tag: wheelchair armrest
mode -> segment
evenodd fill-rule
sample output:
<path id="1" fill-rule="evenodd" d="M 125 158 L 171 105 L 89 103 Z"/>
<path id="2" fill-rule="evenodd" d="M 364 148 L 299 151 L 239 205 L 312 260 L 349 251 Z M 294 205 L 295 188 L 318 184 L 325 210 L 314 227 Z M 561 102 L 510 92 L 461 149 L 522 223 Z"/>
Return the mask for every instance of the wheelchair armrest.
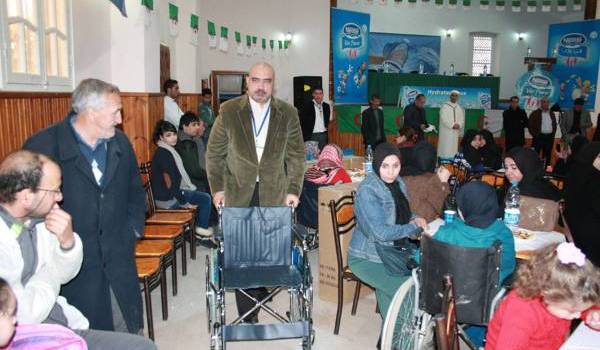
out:
<path id="1" fill-rule="evenodd" d="M 298 224 L 294 224 L 292 227 L 292 230 L 295 236 L 296 237 L 300 240 L 304 241 L 308 239 L 309 233 L 306 227 L 302 225 Z"/>

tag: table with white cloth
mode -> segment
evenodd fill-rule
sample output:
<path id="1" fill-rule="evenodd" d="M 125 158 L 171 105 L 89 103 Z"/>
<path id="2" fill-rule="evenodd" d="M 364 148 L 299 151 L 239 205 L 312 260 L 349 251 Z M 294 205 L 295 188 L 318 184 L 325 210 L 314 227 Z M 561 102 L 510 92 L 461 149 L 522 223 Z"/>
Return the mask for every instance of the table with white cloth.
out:
<path id="1" fill-rule="evenodd" d="M 568 339 L 561 347 L 560 350 L 585 350 L 600 349 L 600 332 L 590 328 L 582 322 L 576 329 Z"/>
<path id="2" fill-rule="evenodd" d="M 565 237 L 562 233 L 554 231 L 547 232 L 545 231 L 534 231 L 522 229 L 518 229 L 529 233 L 532 235 L 527 239 L 523 239 L 513 235 L 515 243 L 516 258 L 521 259 L 529 259 L 537 251 L 551 244 L 565 242 Z M 444 226 L 444 219 L 439 218 L 429 223 L 429 230 L 433 236 L 443 224 Z"/>

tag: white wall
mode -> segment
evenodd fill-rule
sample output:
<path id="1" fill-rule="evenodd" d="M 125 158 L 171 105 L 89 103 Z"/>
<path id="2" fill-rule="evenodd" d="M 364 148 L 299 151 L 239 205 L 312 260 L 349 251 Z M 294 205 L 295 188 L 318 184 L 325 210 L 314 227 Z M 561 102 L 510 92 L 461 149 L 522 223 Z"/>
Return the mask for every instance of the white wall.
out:
<path id="1" fill-rule="evenodd" d="M 515 94 L 515 82 L 526 70 L 523 60 L 527 47 L 531 47 L 533 56 L 546 56 L 548 28 L 548 24 L 583 20 L 583 11 L 557 13 L 555 8 L 551 13 L 542 13 L 538 7 L 537 13 L 527 13 L 524 8 L 518 13 L 511 12 L 509 1 L 504 11 L 496 11 L 491 5 L 489 10 L 479 10 L 479 1 L 473 1 L 471 10 L 464 10 L 460 5 L 455 9 L 444 8 L 438 9 L 432 4 L 423 5 L 419 2 L 413 9 L 405 5 L 399 6 L 388 0 L 388 5 L 368 5 L 361 1 L 356 4 L 351 0 L 338 0 L 338 8 L 347 9 L 371 14 L 371 32 L 378 32 L 433 35 L 442 35 L 441 47 L 440 72 L 449 71 L 449 64 L 454 63 L 456 72 L 470 72 L 470 51 L 469 33 L 479 31 L 497 33 L 497 63 L 491 73 L 501 77 L 500 98 L 507 98 Z M 454 31 L 452 38 L 447 38 L 441 33 L 451 27 Z M 524 41 L 518 41 L 515 35 L 519 32 L 526 33 Z"/>
<path id="2" fill-rule="evenodd" d="M 207 79 L 212 70 L 239 70 L 246 71 L 253 63 L 264 60 L 273 64 L 276 72 L 276 95 L 290 102 L 293 100 L 293 76 L 306 75 L 322 76 L 326 97 L 328 93 L 329 39 L 329 1 L 323 0 L 258 0 L 250 1 L 228 0 L 197 0 L 200 34 L 199 46 L 196 48 L 179 43 L 189 41 L 185 35 L 176 39 L 176 56 L 191 57 L 196 53 L 197 57 L 195 64 L 186 58 L 178 58 L 174 70 L 172 65 L 173 78 L 179 80 L 183 92 L 199 92 L 201 87 L 201 79 Z M 294 41 L 286 54 L 277 53 L 272 56 L 262 57 L 261 38 L 279 40 L 281 33 L 294 32 Z M 223 52 L 208 48 L 207 19 L 214 22 L 219 36 L 221 24 L 229 28 L 229 52 Z M 247 34 L 258 36 L 258 54 L 250 57 L 237 55 L 234 31 L 241 31 L 243 43 Z M 185 13 L 185 26 L 189 28 L 189 13 Z M 195 87 L 190 80 L 195 69 Z M 184 0 L 176 0 L 178 4 L 184 3 Z M 161 25 L 161 31 L 168 29 Z"/>
<path id="3" fill-rule="evenodd" d="M 92 77 L 108 81 L 118 86 L 122 91 L 133 92 L 159 92 L 159 33 L 158 16 L 155 11 L 148 12 L 141 6 L 137 0 L 126 0 L 126 6 L 128 17 L 123 17 L 116 7 L 108 1 L 88 0 L 73 1 L 73 57 L 75 72 L 74 84 L 76 85 L 83 79 Z"/>

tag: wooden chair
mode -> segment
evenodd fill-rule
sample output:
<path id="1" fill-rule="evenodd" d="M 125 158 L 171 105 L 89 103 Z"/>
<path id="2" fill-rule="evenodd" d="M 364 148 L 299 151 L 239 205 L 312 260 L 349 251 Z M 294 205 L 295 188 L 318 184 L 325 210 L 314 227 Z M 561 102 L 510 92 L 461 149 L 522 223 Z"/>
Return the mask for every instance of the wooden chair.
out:
<path id="1" fill-rule="evenodd" d="M 150 180 L 151 176 L 151 162 L 145 162 L 140 165 L 140 173 L 142 177 L 142 181 L 146 192 L 147 208 L 147 212 L 146 225 L 177 225 L 183 228 L 184 235 L 187 234 L 190 242 L 190 255 L 191 259 L 195 260 L 196 256 L 195 216 L 195 209 L 186 208 L 174 209 L 157 209 L 155 203 Z M 185 259 L 186 254 L 182 248 L 182 275 L 187 275 L 187 265 Z"/>
<path id="2" fill-rule="evenodd" d="M 494 187 L 495 188 L 499 188 L 503 186 L 505 181 L 505 179 L 504 175 L 497 173 L 493 172 L 491 173 L 484 173 L 479 176 L 478 176 L 480 180 Z"/>
<path id="3" fill-rule="evenodd" d="M 351 195 L 341 197 L 338 201 L 330 200 L 329 207 L 331 214 L 333 233 L 336 250 L 338 276 L 338 287 L 337 310 L 334 331 L 335 336 L 339 333 L 340 324 L 343 305 L 343 284 L 344 280 L 355 281 L 356 285 L 354 295 L 351 314 L 355 316 L 362 283 L 358 277 L 353 274 L 346 261 L 343 261 L 342 250 L 340 236 L 352 231 L 356 224 L 355 216 L 353 211 L 354 199 L 354 193 Z"/>
<path id="4" fill-rule="evenodd" d="M 186 241 L 184 237 L 184 232 L 182 227 L 177 225 L 145 225 L 144 230 L 144 240 L 170 240 L 173 244 L 173 259 L 177 261 L 177 249 L 181 248 L 182 260 L 182 266 L 186 264 Z M 176 281 L 175 277 L 173 292 L 174 296 L 177 294 Z"/>
<path id="5" fill-rule="evenodd" d="M 442 313 L 435 315 L 435 326 L 436 344 L 438 350 L 459 350 L 459 333 L 456 318 L 456 309 L 452 276 L 448 274 L 444 276 L 443 281 L 444 289 L 442 299 Z"/>
<path id="6" fill-rule="evenodd" d="M 160 267 L 160 258 L 136 258 L 136 265 L 139 282 L 143 285 L 141 289 L 144 294 L 144 297 L 146 309 L 146 315 L 148 327 L 148 334 L 150 339 L 154 340 L 153 318 L 151 296 L 151 291 L 160 285 L 161 291 L 161 297 L 163 316 L 163 319 L 167 319 L 164 316 L 167 312 L 168 308 L 167 305 L 166 284 L 164 272 Z"/>
<path id="7" fill-rule="evenodd" d="M 163 274 L 166 274 L 166 270 L 170 265 L 172 272 L 173 295 L 177 295 L 177 283 L 176 260 L 174 256 L 173 242 L 170 240 L 149 240 L 143 239 L 136 242 L 135 253 L 136 258 L 159 258 L 161 270 Z M 167 310 L 163 310 L 163 318 L 165 319 L 169 316 L 164 312 Z"/>

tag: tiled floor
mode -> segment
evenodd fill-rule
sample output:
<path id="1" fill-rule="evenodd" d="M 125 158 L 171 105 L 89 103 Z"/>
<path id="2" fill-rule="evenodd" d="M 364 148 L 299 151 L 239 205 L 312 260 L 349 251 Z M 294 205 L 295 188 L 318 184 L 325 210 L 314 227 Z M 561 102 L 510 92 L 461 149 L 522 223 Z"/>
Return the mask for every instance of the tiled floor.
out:
<path id="1" fill-rule="evenodd" d="M 209 349 L 209 339 L 207 329 L 204 282 L 204 258 L 208 250 L 204 248 L 199 248 L 197 260 L 188 261 L 188 275 L 182 278 L 179 270 L 179 293 L 174 298 L 171 294 L 171 283 L 169 278 L 169 317 L 168 321 L 162 321 L 160 309 L 160 293 L 158 289 L 152 292 L 155 335 L 156 342 L 159 348 L 165 350 L 190 349 Z M 378 338 L 381 325 L 381 316 L 375 313 L 375 298 L 373 293 L 360 299 L 356 316 L 350 316 L 351 302 L 344 305 L 344 310 L 339 335 L 333 335 L 333 329 L 337 304 L 321 300 L 318 296 L 318 251 L 310 252 L 311 265 L 314 278 L 315 297 L 313 315 L 316 338 L 313 349 L 341 349 L 345 350 L 360 349 L 374 349 Z M 227 349 L 259 350 L 280 349 L 301 349 L 301 339 L 280 341 L 227 343 Z M 281 312 L 285 312 L 289 304 L 288 293 L 281 293 L 273 302 L 275 309 Z M 230 321 L 232 316 L 236 316 L 235 304 L 233 294 L 227 297 L 227 314 Z M 265 317 L 263 311 L 260 318 Z M 166 277 L 170 276 L 169 270 Z"/>

